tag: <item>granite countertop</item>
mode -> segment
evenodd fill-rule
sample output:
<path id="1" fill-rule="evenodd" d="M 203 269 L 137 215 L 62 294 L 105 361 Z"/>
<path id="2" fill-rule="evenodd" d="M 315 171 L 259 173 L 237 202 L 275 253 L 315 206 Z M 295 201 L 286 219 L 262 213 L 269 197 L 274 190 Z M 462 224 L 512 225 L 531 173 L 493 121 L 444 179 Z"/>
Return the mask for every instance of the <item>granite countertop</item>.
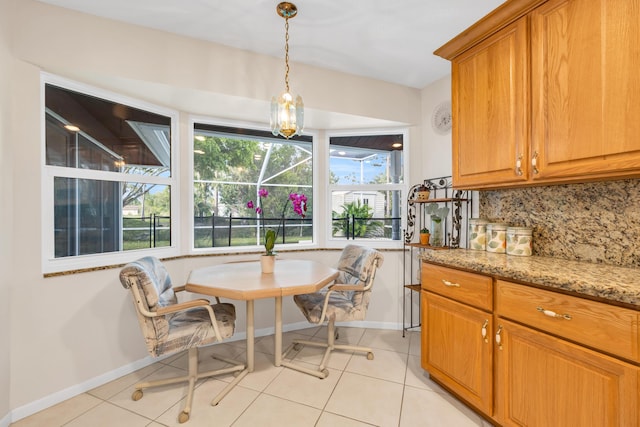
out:
<path id="1" fill-rule="evenodd" d="M 450 250 L 424 250 L 417 256 L 425 261 L 450 267 L 465 269 L 502 279 L 518 281 L 571 293 L 604 301 L 618 303 L 640 311 L 640 269 L 620 267 L 608 265 L 537 256 L 523 257 L 464 249 L 454 249 Z"/>

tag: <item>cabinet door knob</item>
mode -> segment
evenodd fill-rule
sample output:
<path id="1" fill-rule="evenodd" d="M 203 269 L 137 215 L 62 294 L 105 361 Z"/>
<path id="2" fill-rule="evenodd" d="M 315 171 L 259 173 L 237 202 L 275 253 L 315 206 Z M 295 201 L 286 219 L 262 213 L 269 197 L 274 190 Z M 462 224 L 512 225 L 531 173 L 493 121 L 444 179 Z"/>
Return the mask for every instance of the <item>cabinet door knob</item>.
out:
<path id="1" fill-rule="evenodd" d="M 535 151 L 532 157 L 531 163 L 533 172 L 534 174 L 538 174 L 539 172 L 538 168 L 537 167 L 537 163 L 538 153 L 539 152 Z"/>
<path id="2" fill-rule="evenodd" d="M 460 284 L 451 282 L 445 279 L 442 279 L 443 284 L 448 287 L 460 287 Z"/>
<path id="3" fill-rule="evenodd" d="M 515 171 L 516 175 L 521 176 L 522 176 L 523 173 L 521 168 L 522 164 L 522 155 L 519 155 L 516 162 L 516 166 Z"/>
<path id="4" fill-rule="evenodd" d="M 481 329 L 481 334 L 483 339 L 485 343 L 488 343 L 489 341 L 487 337 L 487 327 L 489 322 L 488 319 L 485 319 Z"/>
<path id="5" fill-rule="evenodd" d="M 562 319 L 567 320 L 571 320 L 572 316 L 568 314 L 560 314 L 556 313 L 553 311 L 545 309 L 542 307 L 537 307 L 536 310 L 547 316 L 554 318 Z"/>
<path id="6" fill-rule="evenodd" d="M 502 325 L 499 325 L 497 332 L 496 330 L 495 341 L 499 348 L 499 350 L 502 350 L 502 339 L 501 337 L 502 327 L 503 329 Z"/>

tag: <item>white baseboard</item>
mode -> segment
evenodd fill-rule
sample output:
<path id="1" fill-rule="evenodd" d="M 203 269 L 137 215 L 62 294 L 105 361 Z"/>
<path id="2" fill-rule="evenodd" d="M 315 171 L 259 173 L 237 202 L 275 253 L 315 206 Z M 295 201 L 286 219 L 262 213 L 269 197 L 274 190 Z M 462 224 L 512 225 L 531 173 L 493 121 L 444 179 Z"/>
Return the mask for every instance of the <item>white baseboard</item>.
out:
<path id="1" fill-rule="evenodd" d="M 119 378 L 156 362 L 160 359 L 149 356 L 88 380 L 82 383 L 74 385 L 12 410 L 11 415 L 12 422 L 14 422 L 57 404 Z"/>
<path id="2" fill-rule="evenodd" d="M 7 414 L 6 414 L 4 418 L 0 419 L 0 427 L 7 427 L 10 425 L 11 421 L 11 413 Z"/>
<path id="3" fill-rule="evenodd" d="M 10 422 L 14 422 L 88 391 L 112 381 L 163 359 L 149 356 L 83 382 L 59 391 L 15 409 L 0 420 L 0 427 L 8 427 Z M 356 321 L 358 322 L 340 322 L 336 325 L 341 326 L 395 330 L 401 331 L 403 326 L 396 323 L 384 322 Z M 283 332 L 287 332 L 317 326 L 306 321 L 283 325 Z M 259 337 L 271 335 L 275 331 L 274 327 L 269 327 L 260 329 L 255 331 L 255 336 Z M 225 342 L 237 341 L 246 339 L 246 332 L 240 332 L 233 335 L 233 337 Z"/>

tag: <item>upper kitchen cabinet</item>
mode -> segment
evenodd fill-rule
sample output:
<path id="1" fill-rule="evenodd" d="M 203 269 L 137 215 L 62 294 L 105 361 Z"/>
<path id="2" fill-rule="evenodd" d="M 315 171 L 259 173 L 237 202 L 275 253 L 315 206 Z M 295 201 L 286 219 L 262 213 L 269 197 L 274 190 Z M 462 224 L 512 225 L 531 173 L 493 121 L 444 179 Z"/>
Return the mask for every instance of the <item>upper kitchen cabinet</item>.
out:
<path id="1" fill-rule="evenodd" d="M 452 110 L 454 118 L 453 125 L 453 164 L 452 171 L 454 186 L 458 187 L 510 182 L 522 182 L 527 180 L 526 162 L 522 161 L 528 154 L 528 77 L 527 68 L 528 36 L 526 19 L 522 18 L 483 41 L 472 49 L 461 54 L 452 60 L 452 79 L 453 85 Z M 520 170 L 514 173 L 514 168 L 519 159 Z"/>
<path id="2" fill-rule="evenodd" d="M 640 176 L 640 109 L 640 75 L 636 71 L 640 65 L 640 0 L 522 0 L 507 2 L 434 53 L 452 61 L 453 159 L 453 184 L 460 188 L 494 188 L 633 177 Z"/>
<path id="3" fill-rule="evenodd" d="M 551 0 L 531 12 L 532 126 L 532 157 L 538 154 L 537 169 L 532 170 L 534 180 L 556 180 L 638 176 L 640 169 L 640 97 L 640 0 Z"/>

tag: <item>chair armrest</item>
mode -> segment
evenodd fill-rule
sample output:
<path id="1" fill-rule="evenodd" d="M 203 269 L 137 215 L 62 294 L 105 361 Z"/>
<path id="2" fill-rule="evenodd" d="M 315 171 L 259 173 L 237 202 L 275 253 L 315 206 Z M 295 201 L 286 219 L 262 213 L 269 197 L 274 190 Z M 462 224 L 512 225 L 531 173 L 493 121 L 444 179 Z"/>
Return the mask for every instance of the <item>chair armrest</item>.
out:
<path id="1" fill-rule="evenodd" d="M 194 308 L 199 307 L 209 306 L 210 302 L 205 299 L 197 299 L 175 304 L 165 307 L 160 307 L 155 311 L 156 315 L 164 315 Z"/>
<path id="2" fill-rule="evenodd" d="M 183 285 L 179 286 L 174 286 L 173 289 L 175 293 L 186 291 L 186 285 Z M 221 303 L 221 302 L 218 296 L 215 296 L 216 303 Z"/>
<path id="3" fill-rule="evenodd" d="M 328 287 L 328 289 L 335 291 L 366 291 L 365 286 L 361 285 L 341 284 L 333 284 Z"/>
<path id="4" fill-rule="evenodd" d="M 223 339 L 218 326 L 213 309 L 210 304 L 210 301 L 206 299 L 199 299 L 195 300 L 191 300 L 165 307 L 159 307 L 151 317 L 159 315 L 164 315 L 196 308 L 203 308 L 208 312 L 210 321 L 216 337 L 217 341 L 221 341 Z"/>

